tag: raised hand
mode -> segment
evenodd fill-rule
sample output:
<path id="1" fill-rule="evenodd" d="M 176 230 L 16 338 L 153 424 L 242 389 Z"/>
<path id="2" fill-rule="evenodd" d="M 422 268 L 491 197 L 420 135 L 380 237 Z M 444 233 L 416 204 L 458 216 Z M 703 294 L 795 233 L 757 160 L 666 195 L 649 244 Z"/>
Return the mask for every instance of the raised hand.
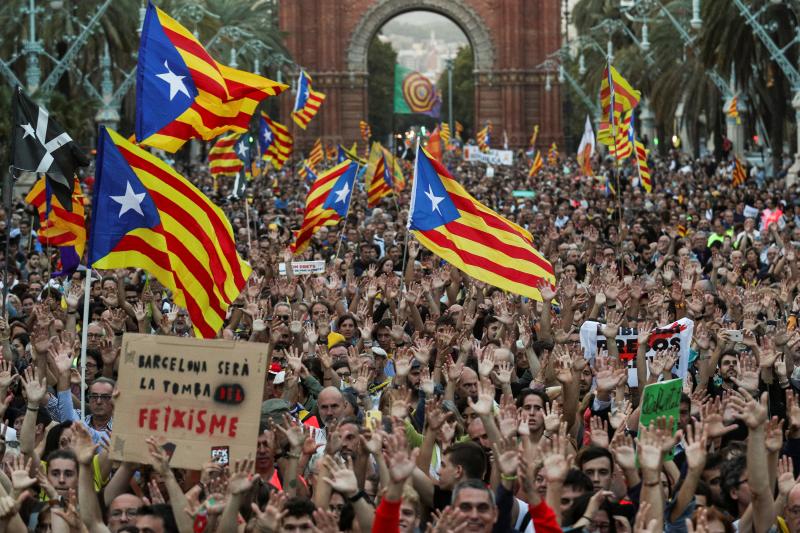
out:
<path id="1" fill-rule="evenodd" d="M 614 435 L 609 448 L 614 456 L 616 464 L 625 470 L 636 470 L 636 457 L 633 438 L 623 432 L 619 432 Z"/>
<path id="2" fill-rule="evenodd" d="M 603 448 L 608 448 L 609 444 L 608 426 L 608 422 L 597 416 L 593 416 L 590 420 L 590 429 L 591 433 L 590 436 L 591 444 Z"/>
<path id="3" fill-rule="evenodd" d="M 481 377 L 488 377 L 494 369 L 495 363 L 495 353 L 494 346 L 486 346 L 478 353 L 479 357 L 478 372 Z"/>
<path id="4" fill-rule="evenodd" d="M 46 394 L 46 381 L 45 377 L 39 377 L 34 367 L 30 366 L 25 369 L 22 379 L 27 398 L 28 406 L 38 408 L 40 403 L 44 398 Z"/>
<path id="5" fill-rule="evenodd" d="M 473 402 L 472 398 L 468 398 L 468 403 L 479 416 L 487 416 L 491 413 L 494 402 L 494 388 L 486 385 L 481 381 L 479 381 L 477 386 L 478 390 L 478 402 Z"/>
<path id="6" fill-rule="evenodd" d="M 250 505 L 255 519 L 255 528 L 258 533 L 276 533 L 280 528 L 281 522 L 288 513 L 288 511 L 284 509 L 285 505 L 289 498 L 288 493 L 284 492 L 273 492 L 265 509 L 262 511 L 255 502 Z"/>
<path id="7" fill-rule="evenodd" d="M 556 433 L 559 429 L 561 422 L 562 412 L 562 408 L 559 402 L 554 401 L 544 405 L 544 422 L 545 430 L 550 434 Z"/>
<path id="8" fill-rule="evenodd" d="M 721 437 L 736 429 L 737 426 L 734 424 L 726 426 L 723 420 L 723 408 L 721 399 L 718 397 L 701 406 L 701 419 L 704 425 L 707 438 L 713 439 Z M 798 409 L 798 416 L 800 416 L 800 409 Z M 800 417 L 797 422 L 800 424 Z"/>
<path id="9" fill-rule="evenodd" d="M 543 439 L 540 443 L 543 465 L 543 474 L 548 483 L 552 483 L 563 482 L 566 478 L 572 461 L 572 457 L 567 457 L 566 452 L 567 439 L 556 433 L 549 439 Z"/>
<path id="10" fill-rule="evenodd" d="M 495 464 L 499 469 L 502 475 L 507 476 L 516 476 L 519 460 L 519 453 L 516 442 L 513 438 L 505 438 L 498 443 L 493 443 L 493 449 L 495 460 Z"/>
<path id="11" fill-rule="evenodd" d="M 737 377 L 733 377 L 732 379 L 736 385 L 752 394 L 756 393 L 758 390 L 759 378 L 759 367 L 754 357 L 746 355 L 742 355 L 737 362 L 738 368 Z"/>
<path id="12" fill-rule="evenodd" d="M 8 474 L 11 479 L 14 492 L 18 495 L 32 486 L 36 483 L 36 479 L 30 476 L 32 458 L 25 459 L 24 455 L 17 455 L 8 461 L 6 468 Z"/>
<path id="13" fill-rule="evenodd" d="M 759 427 L 767 421 L 767 392 L 763 393 L 759 402 L 751 397 L 738 391 L 733 391 L 728 400 L 733 411 L 734 417 L 742 421 L 751 429 L 755 429 Z"/>
<path id="14" fill-rule="evenodd" d="M 384 457 L 386 461 L 390 476 L 393 482 L 399 484 L 403 484 L 413 472 L 416 466 L 416 460 L 419 453 L 419 447 L 409 452 L 404 431 L 400 428 L 385 438 L 384 447 Z"/>
<path id="15" fill-rule="evenodd" d="M 609 423 L 612 429 L 616 430 L 624 424 L 626 419 L 629 417 L 632 411 L 632 406 L 631 402 L 623 398 L 619 404 L 613 404 L 611 410 L 609 417 Z"/>
<path id="16" fill-rule="evenodd" d="M 688 467 L 697 471 L 702 470 L 705 466 L 707 454 L 707 427 L 701 423 L 687 424 L 685 438 L 687 445 L 685 449 L 685 455 Z"/>
<path id="17" fill-rule="evenodd" d="M 248 458 L 233 462 L 233 467 L 228 482 L 228 489 L 231 495 L 239 495 L 247 492 L 252 488 L 253 484 L 260 476 L 253 473 L 255 464 L 253 459 Z"/>

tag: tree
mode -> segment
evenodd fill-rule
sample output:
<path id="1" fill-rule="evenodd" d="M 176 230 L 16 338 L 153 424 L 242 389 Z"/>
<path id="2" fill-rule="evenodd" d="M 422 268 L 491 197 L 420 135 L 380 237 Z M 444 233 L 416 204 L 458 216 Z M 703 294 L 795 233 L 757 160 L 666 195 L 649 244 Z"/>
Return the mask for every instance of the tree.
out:
<path id="1" fill-rule="evenodd" d="M 465 46 L 460 48 L 454 60 L 453 73 L 453 118 L 461 123 L 464 127 L 466 132 L 474 131 L 473 127 L 474 123 L 474 56 L 471 46 Z M 440 76 L 436 87 L 441 90 L 442 100 L 442 122 L 448 121 L 448 74 L 446 69 Z"/>
<path id="2" fill-rule="evenodd" d="M 393 100 L 394 82 L 394 70 L 397 59 L 397 53 L 389 42 L 383 42 L 376 35 L 370 44 L 368 52 L 368 98 L 369 106 L 368 121 L 371 127 L 373 137 L 384 140 L 392 131 Z"/>

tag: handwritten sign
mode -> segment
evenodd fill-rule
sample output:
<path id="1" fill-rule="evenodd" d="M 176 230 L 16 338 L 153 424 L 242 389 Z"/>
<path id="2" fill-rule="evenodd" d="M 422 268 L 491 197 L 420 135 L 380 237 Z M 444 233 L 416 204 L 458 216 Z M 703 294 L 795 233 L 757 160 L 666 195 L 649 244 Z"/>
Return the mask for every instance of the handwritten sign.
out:
<path id="1" fill-rule="evenodd" d="M 325 272 L 326 265 L 324 260 L 317 260 L 315 261 L 294 261 L 291 263 L 292 267 L 292 271 L 294 275 L 302 275 L 322 273 Z M 279 265 L 279 275 L 286 276 L 286 264 L 282 262 Z"/>
<path id="2" fill-rule="evenodd" d="M 660 326 L 653 330 L 648 343 L 647 359 L 652 359 L 655 355 L 656 351 L 674 348 L 678 348 L 678 360 L 673 370 L 677 376 L 682 378 L 686 376 L 688 369 L 689 353 L 694 324 L 692 320 L 687 318 L 683 318 L 670 324 Z M 620 359 L 628 364 L 628 385 L 632 387 L 638 386 L 638 380 L 636 368 L 636 355 L 638 348 L 638 330 L 634 328 L 620 328 L 615 339 Z M 586 359 L 593 361 L 597 353 L 607 349 L 606 338 L 600 331 L 602 324 L 592 321 L 587 321 L 581 326 L 580 335 L 580 341 Z"/>
<path id="3" fill-rule="evenodd" d="M 151 463 L 144 439 L 149 436 L 155 437 L 171 457 L 170 467 L 196 469 L 212 459 L 241 460 L 249 455 L 255 456 L 266 363 L 265 345 L 255 343 L 132 334 L 125 334 L 123 339 L 118 384 L 120 395 L 115 407 L 111 454 L 112 459 L 143 463 Z"/>
<path id="4" fill-rule="evenodd" d="M 672 435 L 676 432 L 679 420 L 680 408 L 680 401 L 682 389 L 682 379 L 674 379 L 648 385 L 644 388 L 641 405 L 639 424 L 639 428 L 649 426 L 652 421 L 662 417 L 666 417 L 668 422 L 670 417 L 673 417 Z M 670 460 L 673 455 L 671 451 L 665 456 L 665 460 Z"/>

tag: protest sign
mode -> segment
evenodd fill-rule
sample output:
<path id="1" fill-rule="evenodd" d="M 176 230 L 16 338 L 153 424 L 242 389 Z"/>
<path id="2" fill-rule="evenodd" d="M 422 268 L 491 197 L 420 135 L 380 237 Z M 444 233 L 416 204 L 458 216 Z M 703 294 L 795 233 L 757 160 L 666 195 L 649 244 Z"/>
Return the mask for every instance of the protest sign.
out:
<path id="1" fill-rule="evenodd" d="M 513 165 L 513 150 L 499 150 L 491 149 L 485 152 L 481 151 L 477 146 L 472 146 L 468 145 L 464 147 L 462 154 L 465 161 L 472 162 L 480 162 L 493 165 L 503 165 L 508 166 Z"/>
<path id="2" fill-rule="evenodd" d="M 326 265 L 324 260 L 318 260 L 314 261 L 292 261 L 292 271 L 294 275 L 301 275 L 316 274 L 325 272 Z M 279 275 L 286 276 L 286 264 L 282 261 L 279 265 Z"/>
<path id="3" fill-rule="evenodd" d="M 673 417 L 673 424 L 671 430 L 672 435 L 676 432 L 678 426 L 680 410 L 680 401 L 682 390 L 682 379 L 674 379 L 648 385 L 644 389 L 641 404 L 639 424 L 639 428 L 649 426 L 652 421 L 662 417 L 666 417 L 668 423 L 670 417 Z M 673 457 L 671 451 L 665 455 L 665 460 L 669 460 Z"/>
<path id="4" fill-rule="evenodd" d="M 651 359 L 655 356 L 656 351 L 679 347 L 679 359 L 672 371 L 679 377 L 684 378 L 688 372 L 689 352 L 694 324 L 692 320 L 683 318 L 670 324 L 655 328 L 650 336 L 648 349 L 646 356 Z M 634 328 L 621 328 L 616 337 L 616 342 L 620 358 L 628 363 L 628 384 L 632 387 L 638 386 L 636 366 L 636 355 L 638 348 L 638 330 Z M 598 351 L 606 350 L 606 338 L 600 331 L 602 324 L 592 321 L 587 321 L 581 326 L 580 335 L 580 341 L 586 359 L 593 360 Z"/>
<path id="5" fill-rule="evenodd" d="M 151 463 L 144 438 L 152 435 L 169 454 L 171 467 L 197 469 L 214 457 L 234 461 L 255 456 L 266 367 L 266 345 L 255 343 L 132 334 L 124 334 L 117 384 L 120 394 L 115 406 L 111 451 L 111 459 L 142 463 Z"/>

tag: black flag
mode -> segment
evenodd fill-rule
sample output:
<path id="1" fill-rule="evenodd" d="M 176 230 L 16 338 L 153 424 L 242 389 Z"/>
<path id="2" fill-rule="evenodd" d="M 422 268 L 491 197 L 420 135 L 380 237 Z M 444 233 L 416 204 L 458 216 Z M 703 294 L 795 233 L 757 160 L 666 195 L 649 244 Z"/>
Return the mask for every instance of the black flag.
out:
<path id="1" fill-rule="evenodd" d="M 21 88 L 17 86 L 13 99 L 13 120 L 11 137 L 12 149 L 12 169 L 16 178 L 21 172 L 45 173 L 52 192 L 66 210 L 71 211 L 75 171 L 78 166 L 89 166 L 89 160 L 85 154 L 57 122 L 49 116 L 48 111 L 35 103 L 25 94 Z"/>

